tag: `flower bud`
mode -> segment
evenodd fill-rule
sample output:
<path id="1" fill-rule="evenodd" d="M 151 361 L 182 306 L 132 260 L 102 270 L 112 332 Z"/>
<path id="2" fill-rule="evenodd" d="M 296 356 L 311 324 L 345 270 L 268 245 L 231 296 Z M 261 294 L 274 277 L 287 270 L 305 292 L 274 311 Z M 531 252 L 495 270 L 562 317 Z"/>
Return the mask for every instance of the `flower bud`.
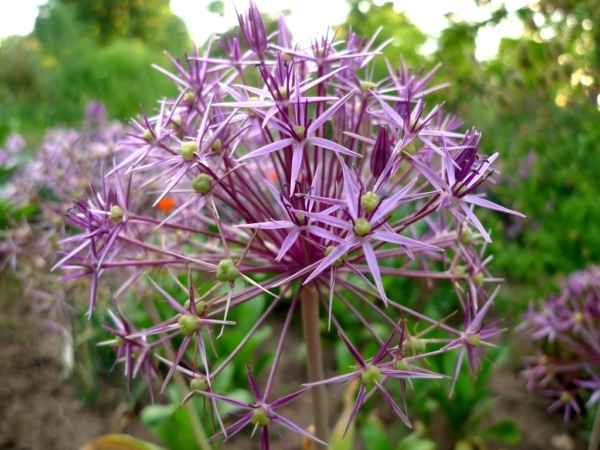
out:
<path id="1" fill-rule="evenodd" d="M 258 9 L 253 1 L 251 0 L 248 12 L 245 16 L 238 14 L 238 18 L 241 31 L 248 48 L 256 53 L 261 58 L 267 47 L 267 35 L 263 20 Z"/>
<path id="2" fill-rule="evenodd" d="M 392 151 L 391 144 L 386 127 L 380 127 L 374 146 L 370 162 L 370 167 L 372 175 L 376 178 L 380 176 L 383 172 L 390 159 Z"/>

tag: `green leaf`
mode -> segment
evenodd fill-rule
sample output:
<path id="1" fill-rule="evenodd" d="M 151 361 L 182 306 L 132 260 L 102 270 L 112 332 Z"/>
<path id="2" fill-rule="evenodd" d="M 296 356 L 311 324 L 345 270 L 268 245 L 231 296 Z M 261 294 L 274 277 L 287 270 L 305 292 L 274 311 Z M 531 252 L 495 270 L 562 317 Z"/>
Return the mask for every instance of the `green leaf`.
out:
<path id="1" fill-rule="evenodd" d="M 376 422 L 372 421 L 363 424 L 360 428 L 360 434 L 363 445 L 367 450 L 392 450 L 392 446 L 388 435 L 384 428 Z"/>
<path id="2" fill-rule="evenodd" d="M 489 427 L 477 433 L 477 435 L 486 440 L 501 442 L 510 446 L 518 445 L 521 441 L 522 437 L 522 433 L 519 427 L 515 421 L 511 419 L 506 418 L 498 421 Z"/>
<path id="3" fill-rule="evenodd" d="M 436 450 L 437 447 L 435 442 L 423 436 L 421 431 L 415 431 L 405 438 L 396 446 L 395 450 Z"/>
<path id="4" fill-rule="evenodd" d="M 179 401 L 166 405 L 155 404 L 147 406 L 142 410 L 140 418 L 143 424 L 170 449 L 184 449 L 195 450 L 199 449 L 191 423 L 185 409 L 179 407 Z M 175 389 L 168 389 L 170 391 Z"/>

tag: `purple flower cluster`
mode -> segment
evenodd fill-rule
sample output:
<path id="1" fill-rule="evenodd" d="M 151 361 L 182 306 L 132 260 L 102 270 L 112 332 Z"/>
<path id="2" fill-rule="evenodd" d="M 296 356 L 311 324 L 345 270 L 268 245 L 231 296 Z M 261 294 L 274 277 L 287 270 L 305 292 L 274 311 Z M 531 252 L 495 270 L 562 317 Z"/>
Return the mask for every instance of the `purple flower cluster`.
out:
<path id="1" fill-rule="evenodd" d="M 5 186 L 0 196 L 0 201 L 7 201 L 32 211 L 33 216 L 11 223 L 9 228 L 0 231 L 0 270 L 9 269 L 19 281 L 23 295 L 35 300 L 35 308 L 54 329 L 60 329 L 64 336 L 70 335 L 70 326 L 73 310 L 69 303 L 71 297 L 75 297 L 75 284 L 60 283 L 49 270 L 56 256 L 57 241 L 70 232 L 65 229 L 65 218 L 74 198 L 81 198 L 86 189 L 100 189 L 104 183 L 102 167 L 112 166 L 115 155 L 116 144 L 123 134 L 124 128 L 119 122 L 107 122 L 104 104 L 91 102 L 86 113 L 86 124 L 80 129 L 61 128 L 49 130 L 45 135 L 43 143 L 32 156 L 23 152 L 25 143 L 22 137 L 12 134 L 5 143 L 4 152 L 9 154 L 11 163 L 4 161 L 4 167 L 14 166 L 15 174 Z"/>
<path id="2" fill-rule="evenodd" d="M 365 40 L 349 31 L 342 38 L 327 34 L 305 49 L 294 45 L 282 18 L 275 33 L 268 34 L 255 4 L 239 16 L 241 36 L 226 36 L 181 60 L 173 59 L 174 73 L 158 68 L 180 88 L 178 98 L 162 100 L 155 114 L 133 121 L 127 138 L 117 143 L 113 166 L 104 168 L 102 184 L 77 200 L 66 216 L 80 232 L 63 240 L 61 256 L 55 267 L 68 272 L 64 279 L 90 278 L 89 315 L 95 312 L 98 295 L 115 277 L 121 281 L 115 293 L 134 292 L 142 283 L 173 309 L 171 318 L 138 331 L 114 301 L 109 330 L 128 379 L 143 373 L 151 383 L 158 361 L 170 366 L 163 388 L 177 370 L 189 378 L 192 391 L 209 399 L 226 439 L 248 426 L 259 430 L 264 449 L 268 447 L 269 435 L 280 427 L 309 436 L 305 430 L 274 411 L 309 390 L 319 392 L 324 384 L 356 380 L 361 382 L 351 421 L 371 395 L 380 394 L 405 424 L 410 425 L 403 398 L 395 401 L 385 385 L 399 379 L 404 394 L 408 379 L 442 377 L 427 370 L 426 357 L 457 350 L 460 356 L 454 378 L 465 358 L 476 371 L 488 341 L 502 331 L 496 322 L 483 321 L 498 289 L 489 295 L 485 283 L 495 281 L 488 272 L 485 247 L 491 236 L 473 211 L 478 207 L 519 214 L 482 198 L 476 191 L 493 173 L 491 166 L 498 155 L 481 154 L 479 132 L 460 132 L 461 121 L 444 113 L 441 105 L 427 109 L 427 95 L 445 86 L 429 86 L 435 72 L 414 71 L 388 63 L 388 75 L 373 82 L 373 62 L 382 49 L 374 46 L 377 35 Z M 249 368 L 249 386 L 256 403 L 242 403 L 213 390 L 214 381 L 249 338 L 245 338 L 226 360 L 216 365 L 213 342 L 235 325 L 228 313 L 259 296 L 268 296 L 270 304 L 252 331 L 261 328 L 274 307 L 285 308 L 287 317 L 265 387 L 261 389 Z M 465 320 L 458 329 L 403 304 L 403 294 L 385 287 L 395 277 L 445 281 L 455 287 Z M 294 394 L 273 400 L 273 386 L 292 321 L 302 321 L 308 347 L 308 382 Z M 319 348 L 319 309 L 358 363 L 353 373 L 324 379 Z M 379 348 L 375 355 L 363 356 L 334 313 L 334 304 L 355 315 Z M 217 410 L 220 401 L 239 407 L 238 420 L 226 429 Z M 315 408 L 316 442 L 328 440 L 323 425 L 323 408 Z M 188 278 L 178 297 L 158 280 Z M 378 318 L 381 328 L 358 312 L 366 307 Z M 427 333 L 434 329 L 447 337 L 428 340 Z M 85 182 L 73 169 L 66 177 Z M 313 396 L 313 403 L 327 402 L 321 394 Z M 417 326 L 425 331 L 411 336 Z"/>
<path id="3" fill-rule="evenodd" d="M 535 390 L 555 400 L 549 407 L 550 411 L 564 409 L 564 419 L 568 420 L 573 414 L 583 414 L 584 406 L 588 407 L 600 401 L 600 267 L 591 267 L 586 270 L 572 274 L 565 283 L 561 293 L 553 296 L 546 301 L 530 305 L 529 309 L 523 316 L 524 321 L 519 327 L 520 331 L 532 341 L 536 348 L 536 354 L 525 359 L 525 368 L 523 375 L 526 380 L 528 390 Z"/>

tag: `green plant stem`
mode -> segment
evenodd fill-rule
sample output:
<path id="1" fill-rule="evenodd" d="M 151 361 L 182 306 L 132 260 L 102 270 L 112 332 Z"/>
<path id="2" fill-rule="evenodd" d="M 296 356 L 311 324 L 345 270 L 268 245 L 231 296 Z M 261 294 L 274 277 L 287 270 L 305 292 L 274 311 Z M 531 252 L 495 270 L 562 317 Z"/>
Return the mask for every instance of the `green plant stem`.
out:
<path id="1" fill-rule="evenodd" d="M 588 450 L 596 450 L 600 448 L 600 405 L 598 405 L 596 412 L 589 443 Z"/>
<path id="2" fill-rule="evenodd" d="M 319 317 L 319 296 L 317 291 L 313 285 L 303 286 L 301 293 L 301 302 L 302 318 L 304 337 L 307 349 L 307 360 L 308 376 L 309 382 L 316 382 L 324 379 L 324 375 L 322 351 Z M 329 433 L 328 424 L 328 410 L 326 389 L 324 385 L 317 385 L 310 388 L 312 398 L 313 418 L 315 429 L 315 436 L 325 442 L 328 442 Z M 321 444 L 314 443 L 317 449 L 326 449 Z"/>

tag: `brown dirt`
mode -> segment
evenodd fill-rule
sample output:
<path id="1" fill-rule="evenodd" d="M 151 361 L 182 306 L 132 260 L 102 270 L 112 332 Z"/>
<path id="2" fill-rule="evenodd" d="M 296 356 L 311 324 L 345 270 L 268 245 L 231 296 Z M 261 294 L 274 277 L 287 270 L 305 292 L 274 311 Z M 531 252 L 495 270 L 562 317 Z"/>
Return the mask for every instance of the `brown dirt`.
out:
<path id="1" fill-rule="evenodd" d="M 0 362 L 0 450 L 76 450 L 88 441 L 100 435 L 117 432 L 130 432 L 146 439 L 149 434 L 125 411 L 115 414 L 115 403 L 107 399 L 94 408 L 85 408 L 70 385 L 62 377 L 58 351 L 60 347 L 57 339 L 37 317 L 31 313 L 31 306 L 26 299 L 16 295 L 6 283 L 0 283 Z M 106 397 L 115 397 L 110 391 Z"/>

